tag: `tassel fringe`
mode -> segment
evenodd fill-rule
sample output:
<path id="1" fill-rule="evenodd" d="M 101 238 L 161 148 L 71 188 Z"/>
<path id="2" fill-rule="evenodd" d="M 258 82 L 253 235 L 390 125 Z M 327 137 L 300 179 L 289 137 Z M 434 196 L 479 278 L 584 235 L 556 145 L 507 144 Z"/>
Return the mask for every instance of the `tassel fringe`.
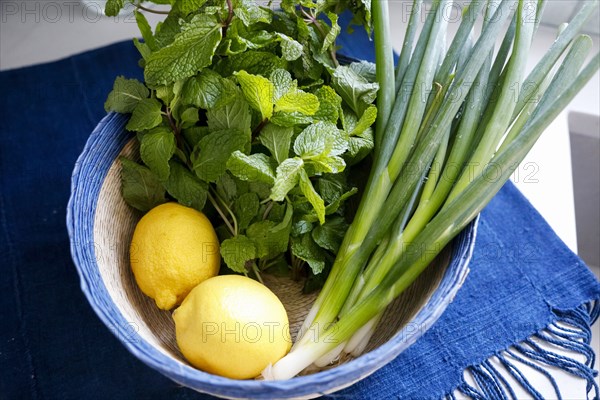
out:
<path id="1" fill-rule="evenodd" d="M 552 398 L 562 400 L 560 389 L 555 379 L 547 368 L 556 368 L 587 381 L 586 390 L 588 399 L 600 400 L 600 389 L 595 379 L 598 375 L 598 371 L 594 370 L 595 354 L 591 344 L 592 336 L 591 327 L 600 315 L 600 301 L 593 301 L 572 310 L 552 310 L 557 318 L 552 324 L 523 341 L 495 354 L 481 364 L 467 367 L 462 383 L 452 392 L 444 397 L 449 400 L 455 400 L 458 393 L 476 400 L 495 399 L 518 399 L 513 386 L 515 382 L 534 399 L 542 400 L 544 396 L 537 390 L 520 369 L 521 365 L 526 365 L 544 377 L 554 391 Z M 586 358 L 583 362 L 547 349 L 551 348 L 576 353 Z M 542 347 L 540 343 L 548 345 Z"/>

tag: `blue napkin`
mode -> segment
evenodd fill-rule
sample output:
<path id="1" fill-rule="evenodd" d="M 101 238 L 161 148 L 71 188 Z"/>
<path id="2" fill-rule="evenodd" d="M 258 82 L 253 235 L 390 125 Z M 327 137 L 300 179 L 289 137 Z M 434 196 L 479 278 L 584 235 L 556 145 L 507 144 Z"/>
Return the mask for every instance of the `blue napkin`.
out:
<path id="1" fill-rule="evenodd" d="M 136 50 L 128 41 L 52 63 L 0 73 L 0 139 L 0 317 L 0 398 L 66 399 L 211 398 L 178 385 L 143 364 L 128 352 L 94 314 L 79 289 L 79 280 L 69 254 L 69 242 L 65 226 L 65 209 L 70 191 L 70 177 L 75 161 L 91 131 L 104 114 L 103 103 L 116 75 L 141 78 Z M 600 312 L 594 301 L 600 298 L 600 285 L 581 260 L 570 251 L 512 184 L 507 184 L 482 214 L 471 272 L 459 293 L 442 317 L 419 341 L 390 364 L 351 387 L 329 397 L 349 399 L 436 398 L 448 396 L 456 389 L 474 397 L 501 398 L 512 391 L 488 360 L 495 355 L 524 387 L 535 395 L 535 389 L 513 368 L 516 357 L 559 368 L 586 379 L 592 392 L 594 371 L 585 364 L 535 348 L 532 336 L 584 354 L 590 364 L 593 353 L 589 345 L 590 325 Z M 340 41 L 345 55 L 373 60 L 373 45 L 358 29 L 354 36 L 343 35 Z M 475 376 L 476 385 L 468 385 L 462 377 L 466 369 Z M 568 325 L 568 331 L 560 327 L 558 321 Z"/>

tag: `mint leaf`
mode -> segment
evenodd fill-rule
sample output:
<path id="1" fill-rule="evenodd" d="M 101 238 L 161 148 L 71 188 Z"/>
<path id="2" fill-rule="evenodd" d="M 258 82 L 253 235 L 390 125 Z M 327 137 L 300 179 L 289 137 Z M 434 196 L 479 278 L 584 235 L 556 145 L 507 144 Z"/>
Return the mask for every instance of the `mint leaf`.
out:
<path id="1" fill-rule="evenodd" d="M 221 42 L 218 48 L 217 53 L 220 55 L 230 56 L 243 53 L 249 48 L 249 43 L 252 44 L 250 41 L 244 40 L 238 36 L 233 36 L 235 37 L 227 38 Z"/>
<path id="2" fill-rule="evenodd" d="M 377 117 L 377 109 L 374 105 L 370 105 L 365 111 L 360 118 L 349 134 L 350 136 L 354 136 L 362 134 L 366 130 L 374 123 Z"/>
<path id="3" fill-rule="evenodd" d="M 323 156 L 310 160 L 311 164 L 310 164 L 314 169 L 314 173 L 332 173 L 336 174 L 343 171 L 346 166 L 344 159 L 338 156 Z"/>
<path id="4" fill-rule="evenodd" d="M 145 66 L 145 61 L 149 56 L 152 52 L 152 51 L 146 43 L 140 42 L 138 38 L 134 38 L 133 41 L 134 45 L 142 57 L 142 59 L 138 63 L 140 67 L 144 68 Z"/>
<path id="5" fill-rule="evenodd" d="M 221 244 L 220 249 L 221 256 L 229 268 L 235 272 L 242 273 L 246 273 L 246 262 L 255 259 L 257 256 L 257 250 L 253 241 L 244 235 L 238 235 L 232 238 L 224 240 Z"/>
<path id="6" fill-rule="evenodd" d="M 125 0 L 108 0 L 106 1 L 105 10 L 105 15 L 108 16 L 117 16 L 121 10 L 124 6 L 125 2 Z"/>
<path id="7" fill-rule="evenodd" d="M 295 127 L 298 125 L 306 125 L 311 124 L 315 120 L 310 116 L 306 115 L 299 112 L 275 112 L 270 120 L 274 124 L 284 127 Z"/>
<path id="8" fill-rule="evenodd" d="M 287 128 L 278 126 L 272 123 L 268 123 L 261 131 L 259 136 L 259 140 L 263 146 L 264 146 L 268 149 L 275 160 L 280 163 L 289 157 L 289 151 L 293 134 L 293 128 L 289 127 Z"/>
<path id="9" fill-rule="evenodd" d="M 327 174 L 320 177 L 318 182 L 319 192 L 325 201 L 329 203 L 333 201 L 338 199 L 346 190 L 348 185 L 346 181 L 346 177 L 342 174 Z"/>
<path id="10" fill-rule="evenodd" d="M 233 8 L 234 13 L 245 25 L 249 27 L 249 26 L 260 22 L 267 23 L 267 24 L 271 23 L 272 15 L 271 11 L 267 9 L 259 7 L 254 1 L 248 0 L 237 0 L 233 2 L 234 7 Z"/>
<path id="11" fill-rule="evenodd" d="M 182 134 L 185 140 L 189 146 L 193 149 L 203 137 L 209 134 L 210 132 L 209 128 L 205 126 L 191 126 L 193 127 L 183 128 Z"/>
<path id="12" fill-rule="evenodd" d="M 298 238 L 292 238 L 292 247 L 291 245 L 292 254 L 296 257 L 307 262 L 312 270 L 313 274 L 318 275 L 325 269 L 325 260 L 327 256 L 326 252 L 316 244 L 309 233 L 306 233 Z"/>
<path id="13" fill-rule="evenodd" d="M 324 85 L 324 81 L 322 78 L 318 78 L 318 79 L 310 81 L 305 81 L 302 86 L 298 87 L 302 90 L 308 90 L 312 88 L 318 88 Z"/>
<path id="14" fill-rule="evenodd" d="M 352 196 L 358 192 L 358 188 L 352 188 L 352 189 L 343 194 L 337 199 L 331 203 L 326 206 L 325 210 L 325 214 L 328 215 L 335 213 L 346 199 Z"/>
<path id="15" fill-rule="evenodd" d="M 316 227 L 311 233 L 313 240 L 321 247 L 331 251 L 336 255 L 338 251 L 348 227 L 348 225 L 343 217 L 332 217 L 325 222 L 325 224 Z"/>
<path id="16" fill-rule="evenodd" d="M 190 108 L 186 108 L 181 114 L 179 118 L 181 122 L 181 127 L 185 129 L 185 128 L 189 128 L 194 126 L 199 120 L 199 111 L 197 108 L 191 107 Z"/>
<path id="17" fill-rule="evenodd" d="M 358 115 L 362 115 L 368 106 L 375 100 L 378 89 L 378 83 L 371 83 L 357 73 L 349 67 L 345 66 L 340 66 L 335 69 L 332 78 L 332 85 L 340 95 L 347 105 Z"/>
<path id="18" fill-rule="evenodd" d="M 357 3 L 362 5 L 361 9 L 357 10 L 358 12 L 353 13 L 357 15 L 354 17 L 358 16 L 361 17 L 363 24 L 360 24 L 365 26 L 369 34 L 370 32 L 372 23 L 371 0 L 358 0 Z"/>
<path id="19" fill-rule="evenodd" d="M 292 61 L 296 60 L 302 56 L 303 52 L 303 47 L 300 43 L 288 36 L 282 33 L 277 33 L 277 35 L 280 40 L 280 45 L 283 59 L 288 61 Z"/>
<path id="20" fill-rule="evenodd" d="M 170 169 L 169 166 L 169 161 L 175 152 L 176 146 L 174 134 L 167 127 L 160 127 L 152 131 L 142 135 L 140 141 L 140 155 L 145 164 L 149 167 L 151 171 L 155 173 L 160 180 L 166 180 L 169 176 Z"/>
<path id="21" fill-rule="evenodd" d="M 334 156 L 340 155 L 346 151 L 348 144 L 347 138 L 344 133 L 337 128 L 335 124 L 328 122 L 318 122 L 307 127 L 299 134 L 294 143 L 294 152 L 303 159 L 316 159 L 321 157 Z"/>
<path id="22" fill-rule="evenodd" d="M 288 246 L 293 210 L 292 206 L 288 204 L 286 208 L 286 212 L 283 220 L 279 224 L 273 221 L 267 220 L 257 222 L 249 226 L 246 232 L 247 236 L 254 242 L 257 248 L 257 258 L 272 258 L 286 251 Z"/>
<path id="23" fill-rule="evenodd" d="M 321 52 L 326 52 L 334 44 L 337 37 L 341 31 L 341 28 L 338 23 L 338 15 L 331 12 L 327 12 L 327 15 L 331 22 L 331 26 L 324 40 L 321 48 Z"/>
<path id="24" fill-rule="evenodd" d="M 216 17 L 203 14 L 196 14 L 190 22 L 183 25 L 181 33 L 176 35 L 173 42 L 166 47 L 160 49 L 148 57 L 146 67 L 144 71 L 145 80 L 151 85 L 164 85 L 192 76 L 205 67 L 210 65 L 217 46 L 222 37 L 221 26 Z"/>
<path id="25" fill-rule="evenodd" d="M 216 182 L 216 188 L 217 192 L 225 201 L 229 203 L 233 202 L 238 194 L 238 188 L 234 179 L 229 173 L 225 173 L 218 178 Z"/>
<path id="26" fill-rule="evenodd" d="M 235 200 L 233 210 L 237 218 L 238 224 L 238 229 L 243 230 L 247 228 L 252 220 L 256 217 L 259 209 L 259 199 L 257 194 L 252 192 L 244 193 Z"/>
<path id="27" fill-rule="evenodd" d="M 193 170 L 200 179 L 209 182 L 215 182 L 226 170 L 226 163 L 232 153 L 238 150 L 244 150 L 249 143 L 249 137 L 240 131 L 230 129 L 213 132 L 201 139 L 191 156 L 193 166 Z"/>
<path id="28" fill-rule="evenodd" d="M 265 199 L 269 198 L 271 191 L 271 185 L 262 182 L 254 181 L 250 181 L 252 182 L 248 182 L 249 190 L 252 192 L 257 194 L 261 200 L 265 200 Z"/>
<path id="29" fill-rule="evenodd" d="M 346 192 L 325 207 L 325 215 L 330 215 L 336 213 L 340 208 L 345 200 L 358 192 L 358 188 L 353 188 Z M 302 216 L 302 219 L 308 222 L 315 222 L 319 220 L 318 216 L 314 210 L 311 210 L 310 212 Z"/>
<path id="30" fill-rule="evenodd" d="M 250 74 L 243 70 L 236 74 L 244 95 L 251 107 L 260 112 L 263 120 L 268 119 L 273 115 L 273 106 L 274 86 L 268 79 L 263 77 L 264 76 Z"/>
<path id="31" fill-rule="evenodd" d="M 273 188 L 272 187 L 270 198 L 275 201 L 282 201 L 290 190 L 292 190 L 297 184 L 299 179 L 299 175 L 304 163 L 302 159 L 295 157 L 297 158 L 290 158 L 285 160 L 277 167 L 275 180 Z"/>
<path id="32" fill-rule="evenodd" d="M 359 120 L 355 114 L 351 110 L 344 109 L 342 122 L 345 130 L 354 136 L 349 136 L 348 150 L 344 157 L 349 164 L 354 164 L 360 161 L 370 153 L 374 146 L 372 128 L 370 127 L 376 118 L 377 111 L 375 106 L 369 106 Z"/>
<path id="33" fill-rule="evenodd" d="M 187 15 L 191 13 L 200 9 L 208 0 L 175 0 L 173 7 L 176 10 L 180 12 L 184 15 Z"/>
<path id="34" fill-rule="evenodd" d="M 164 104 L 168 105 L 172 102 L 174 98 L 173 87 L 171 86 L 160 86 L 155 89 L 156 97 L 161 100 Z"/>
<path id="35" fill-rule="evenodd" d="M 249 226 L 246 233 L 251 240 L 256 244 L 257 250 L 257 258 L 265 258 L 270 256 L 274 256 L 286 250 L 283 246 L 276 247 L 277 243 L 273 243 L 275 238 L 268 232 L 275 227 L 276 223 L 268 220 L 264 220 L 255 223 Z"/>
<path id="36" fill-rule="evenodd" d="M 185 110 L 184 104 L 182 104 L 181 97 L 181 93 L 183 88 L 188 78 L 180 80 L 176 81 L 172 86 L 173 94 L 173 98 L 169 105 L 171 109 L 171 113 L 176 122 L 181 122 L 181 114 L 183 110 Z"/>
<path id="37" fill-rule="evenodd" d="M 146 212 L 158 205 L 166 202 L 165 191 L 161 183 L 155 175 L 147 168 L 121 156 L 120 159 L 122 169 L 121 173 L 122 183 L 121 189 L 124 200 L 131 206 L 143 212 Z"/>
<path id="38" fill-rule="evenodd" d="M 369 128 L 357 136 L 350 136 L 348 143 L 348 151 L 344 155 L 344 157 L 349 164 L 355 164 L 363 159 L 371 152 L 374 147 L 374 142 L 371 128 Z"/>
<path id="39" fill-rule="evenodd" d="M 241 91 L 237 97 L 231 98 L 229 102 L 216 108 L 210 109 L 207 113 L 207 122 L 210 129 L 213 130 L 236 129 L 247 134 L 249 139 L 251 131 L 251 115 L 248 103 L 241 94 Z"/>
<path id="40" fill-rule="evenodd" d="M 127 79 L 122 76 L 118 76 L 114 83 L 113 89 L 109 94 L 104 106 L 106 112 L 113 111 L 120 113 L 132 113 L 139 102 L 148 97 L 149 91 L 144 84 L 135 79 Z"/>
<path id="41" fill-rule="evenodd" d="M 151 129 L 159 125 L 162 121 L 161 109 L 162 105 L 159 101 L 153 98 L 148 98 L 140 101 L 135 107 L 130 119 L 125 128 L 130 131 L 139 131 Z"/>
<path id="42" fill-rule="evenodd" d="M 359 62 L 354 62 L 349 65 L 350 69 L 351 69 L 359 75 L 366 79 L 367 81 L 372 82 L 377 82 L 376 75 L 376 67 L 374 63 L 366 61 L 361 61 Z"/>
<path id="43" fill-rule="evenodd" d="M 302 54 L 301 58 L 293 62 L 292 66 L 292 70 L 296 78 L 302 80 L 318 80 L 321 76 L 323 72 L 323 66 L 316 61 L 313 56 L 311 52 L 306 51 Z"/>
<path id="44" fill-rule="evenodd" d="M 207 197 L 208 187 L 206 183 L 198 179 L 188 168 L 177 162 L 171 160 L 170 165 L 170 174 L 168 179 L 165 184 L 168 193 L 181 204 L 195 209 L 199 211 L 203 211 Z"/>
<path id="45" fill-rule="evenodd" d="M 318 190 L 324 201 L 328 203 L 332 203 L 343 195 L 347 190 L 347 183 L 344 174 L 327 174 L 320 177 L 318 181 Z"/>
<path id="46" fill-rule="evenodd" d="M 332 74 L 336 67 L 333 61 L 329 52 L 322 52 L 323 40 L 321 35 L 317 33 L 313 26 L 311 26 L 311 33 L 310 38 L 308 42 L 308 46 L 312 57 L 318 64 L 326 69 L 329 74 Z"/>
<path id="47" fill-rule="evenodd" d="M 313 94 L 304 92 L 300 90 L 294 90 L 296 91 L 291 91 L 281 97 L 275 104 L 275 112 L 298 112 L 307 115 L 312 115 L 316 113 L 319 108 L 319 99 Z"/>
<path id="48" fill-rule="evenodd" d="M 152 32 L 152 30 L 144 14 L 137 11 L 134 11 L 135 17 L 138 27 L 146 45 L 147 45 L 150 50 L 155 51 L 157 48 L 156 41 Z"/>
<path id="49" fill-rule="evenodd" d="M 271 73 L 269 80 L 273 83 L 274 87 L 274 94 L 273 99 L 276 103 L 280 98 L 291 90 L 295 89 L 296 86 L 292 79 L 291 75 L 288 71 L 281 69 L 277 69 Z"/>
<path id="50" fill-rule="evenodd" d="M 299 220 L 292 225 L 292 229 L 291 234 L 292 236 L 297 237 L 305 233 L 309 232 L 313 230 L 313 225 L 312 223 L 305 220 Z"/>
<path id="51" fill-rule="evenodd" d="M 313 207 L 315 211 L 321 225 L 325 223 L 325 208 L 324 201 L 316 191 L 313 186 L 306 172 L 301 168 L 300 173 L 300 178 L 299 183 L 301 191 Z"/>
<path id="52" fill-rule="evenodd" d="M 186 82 L 182 89 L 181 97 L 184 104 L 190 104 L 206 110 L 212 109 L 216 104 L 221 95 L 225 89 L 222 79 L 219 74 L 209 69 L 203 69 L 199 74 L 186 81 Z"/>
<path id="53" fill-rule="evenodd" d="M 265 215 L 265 211 L 269 206 L 271 210 L 266 213 L 266 219 L 277 222 L 281 222 L 284 218 L 286 213 L 287 208 L 288 208 L 286 203 L 280 203 L 272 201 L 265 205 L 261 215 Z"/>
<path id="54" fill-rule="evenodd" d="M 342 124 L 343 129 L 347 132 L 351 132 L 357 124 L 358 122 L 358 118 L 356 114 L 346 106 L 342 106 L 341 114 L 340 112 L 340 117 Z"/>
<path id="55" fill-rule="evenodd" d="M 243 27 L 238 28 L 238 36 L 231 38 L 232 42 L 234 41 L 240 43 L 237 45 L 241 48 L 242 46 L 249 49 L 257 50 L 265 47 L 273 43 L 276 39 L 276 37 L 273 33 L 263 30 L 255 31 L 257 30 L 249 30 L 242 26 Z M 231 48 L 228 50 L 236 50 Z"/>
<path id="56" fill-rule="evenodd" d="M 156 25 L 154 37 L 158 48 L 162 48 L 167 46 L 173 42 L 177 34 L 181 33 L 181 28 L 180 21 L 183 21 L 180 14 L 178 13 L 171 12 L 164 21 L 160 22 Z"/>
<path id="57" fill-rule="evenodd" d="M 219 94 L 213 107 L 216 109 L 224 106 L 233 102 L 238 99 L 243 100 L 243 94 L 238 86 L 236 81 L 231 77 L 227 78 L 222 78 L 220 82 L 221 82 L 222 86 L 219 90 Z"/>
<path id="58" fill-rule="evenodd" d="M 297 32 L 297 36 L 300 41 L 304 44 L 308 40 L 310 36 L 310 30 L 308 21 L 302 18 L 296 18 L 296 24 L 295 29 Z M 295 11 L 296 5 L 292 5 L 292 8 L 287 12 L 295 15 Z"/>
<path id="59" fill-rule="evenodd" d="M 293 214 L 293 208 L 291 204 L 287 203 L 285 205 L 285 213 L 281 221 L 274 230 L 275 233 L 280 232 L 287 232 L 286 236 L 288 236 L 291 229 L 292 220 Z M 283 207 L 283 204 L 279 205 L 274 203 L 273 209 L 274 211 L 277 205 Z"/>
<path id="60" fill-rule="evenodd" d="M 273 185 L 275 176 L 273 169 L 274 167 L 269 157 L 261 153 L 247 155 L 240 151 L 235 151 L 227 161 L 227 168 L 236 177 L 244 181 L 258 181 Z"/>
<path id="61" fill-rule="evenodd" d="M 273 44 L 277 38 L 274 32 L 271 32 L 272 27 L 266 24 L 270 23 L 262 23 L 259 21 L 248 25 L 240 18 L 234 18 L 227 31 L 227 38 L 236 39 L 246 44 L 248 48 L 256 50 L 267 45 Z M 264 19 L 272 19 L 272 11 L 263 7 L 259 7 L 259 13 L 263 14 Z M 257 5 L 256 1 L 248 0 L 242 0 L 253 7 Z M 239 10 L 240 14 L 245 12 L 243 10 Z M 237 12 L 234 9 L 234 14 Z M 266 27 L 269 31 L 265 30 Z"/>
<path id="62" fill-rule="evenodd" d="M 339 118 L 339 112 L 342 101 L 341 97 L 329 86 L 325 85 L 316 90 L 315 94 L 319 102 L 319 108 L 313 116 L 315 120 L 327 121 L 336 124 Z"/>
<path id="63" fill-rule="evenodd" d="M 275 69 L 285 69 L 286 65 L 286 62 L 271 52 L 255 51 L 246 51 L 246 52 L 229 57 L 221 61 L 218 66 L 219 72 L 224 76 L 231 76 L 234 72 L 243 70 L 250 74 L 259 74 L 265 76 L 269 76 Z"/>

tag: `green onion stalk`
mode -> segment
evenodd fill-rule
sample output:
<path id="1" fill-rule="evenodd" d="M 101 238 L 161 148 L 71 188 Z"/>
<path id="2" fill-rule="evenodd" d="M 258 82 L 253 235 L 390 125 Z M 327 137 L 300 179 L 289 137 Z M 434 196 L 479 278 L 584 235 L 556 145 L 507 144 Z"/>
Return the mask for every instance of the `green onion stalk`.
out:
<path id="1" fill-rule="evenodd" d="M 302 326 L 290 353 L 262 372 L 265 379 L 289 379 L 312 364 L 321 367 L 333 362 L 343 350 L 357 357 L 365 349 L 387 306 L 413 283 L 449 242 L 472 221 L 501 188 L 543 132 L 600 68 L 600 58 L 597 54 L 586 64 L 592 45 L 591 38 L 578 34 L 599 3 L 585 1 L 572 21 L 561 29 L 556 40 L 532 71 L 526 76 L 527 57 L 545 5 L 545 0 L 474 1 L 464 10 L 458 31 L 446 50 L 447 24 L 443 16 L 452 0 L 435 0 L 418 36 L 417 32 L 421 0 L 415 0 L 397 67 L 393 65 L 391 38 L 386 1 L 374 0 L 372 4 L 377 78 L 380 87 L 375 146 L 370 176 L 355 217 L 345 236 L 327 281 Z M 474 24 L 483 15 L 481 32 L 475 34 Z M 498 51 L 494 48 L 496 39 L 504 36 Z M 494 179 L 490 179 L 489 169 L 493 167 Z M 524 89 L 514 95 L 515 87 Z"/>

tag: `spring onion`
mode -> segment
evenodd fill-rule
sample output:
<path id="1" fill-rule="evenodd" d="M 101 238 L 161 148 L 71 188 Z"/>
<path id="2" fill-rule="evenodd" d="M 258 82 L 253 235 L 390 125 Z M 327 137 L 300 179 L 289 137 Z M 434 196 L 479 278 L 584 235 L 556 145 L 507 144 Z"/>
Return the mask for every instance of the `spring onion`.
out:
<path id="1" fill-rule="evenodd" d="M 600 68 L 600 55 L 585 63 L 592 46 L 591 39 L 579 32 L 599 2 L 584 2 L 570 24 L 560 32 L 556 40 L 530 74 L 526 75 L 527 58 L 546 0 L 515 0 L 472 2 L 463 13 L 463 20 L 454 39 L 446 51 L 447 24 L 442 16 L 451 0 L 433 0 L 429 15 L 416 38 L 418 14 L 411 15 L 398 67 L 394 70 L 386 1 L 375 0 L 372 4 L 376 54 L 377 79 L 382 90 L 378 98 L 378 116 L 372 169 L 355 218 L 346 234 L 326 283 L 308 315 L 289 354 L 263 372 L 264 379 L 289 379 L 311 365 L 325 366 L 345 351 L 357 356 L 365 349 L 386 307 L 409 286 L 440 252 L 485 206 L 500 189 L 546 128 Z M 475 35 L 475 21 L 485 8 L 485 16 L 480 33 Z M 494 50 L 496 40 L 505 31 L 499 51 Z M 421 6 L 421 0 L 413 0 L 413 12 Z M 495 174 L 493 180 L 488 175 L 491 166 Z M 515 98 L 515 88 L 521 88 Z"/>

